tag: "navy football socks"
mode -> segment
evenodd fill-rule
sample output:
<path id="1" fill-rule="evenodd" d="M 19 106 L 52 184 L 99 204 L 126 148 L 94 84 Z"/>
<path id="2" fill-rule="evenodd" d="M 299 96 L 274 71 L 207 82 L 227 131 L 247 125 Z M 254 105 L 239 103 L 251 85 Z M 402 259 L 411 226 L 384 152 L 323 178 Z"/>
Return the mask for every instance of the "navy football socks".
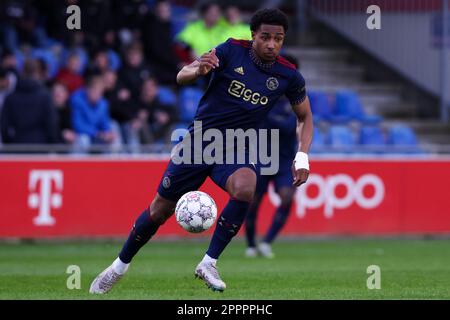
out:
<path id="1" fill-rule="evenodd" d="M 119 255 L 120 260 L 125 263 L 130 263 L 132 259 L 140 249 L 143 246 L 149 241 L 151 237 L 155 234 L 159 227 L 151 218 L 149 211 L 147 207 L 138 218 L 133 226 L 128 238 L 123 247 Z"/>
<path id="2" fill-rule="evenodd" d="M 276 211 L 271 226 L 268 231 L 267 234 L 264 239 L 263 242 L 267 243 L 271 243 L 273 241 L 280 231 L 285 224 L 287 220 L 291 206 L 290 205 L 288 206 L 279 206 Z"/>
<path id="3" fill-rule="evenodd" d="M 231 199 L 223 210 L 217 222 L 216 227 L 207 252 L 206 253 L 210 258 L 217 259 L 231 240 L 238 232 L 244 220 L 248 210 L 250 203 L 245 201 L 241 201 L 233 199 Z"/>
<path id="4" fill-rule="evenodd" d="M 256 220 L 258 209 L 258 207 L 256 206 L 251 205 L 248 211 L 247 216 L 245 222 L 245 233 L 248 247 L 252 247 L 252 248 L 256 247 L 255 239 L 256 227 Z"/>

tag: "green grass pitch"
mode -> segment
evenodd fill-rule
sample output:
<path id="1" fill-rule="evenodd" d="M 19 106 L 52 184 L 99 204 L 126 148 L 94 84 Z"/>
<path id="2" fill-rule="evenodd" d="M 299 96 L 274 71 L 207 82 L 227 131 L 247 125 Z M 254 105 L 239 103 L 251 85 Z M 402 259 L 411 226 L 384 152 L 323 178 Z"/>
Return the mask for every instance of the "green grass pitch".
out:
<path id="1" fill-rule="evenodd" d="M 244 257 L 245 243 L 240 239 L 232 242 L 219 261 L 218 268 L 228 287 L 224 293 L 212 292 L 199 280 L 194 279 L 193 272 L 196 265 L 203 255 L 207 246 L 207 241 L 177 241 L 169 242 L 155 241 L 146 245 L 135 259 L 128 273 L 110 293 L 104 296 L 93 296 L 88 293 L 90 283 L 95 276 L 113 261 L 121 246 L 120 242 L 83 242 L 32 244 L 0 244 L 0 299 L 450 299 L 450 240 L 377 240 L 357 239 L 280 241 L 274 244 L 275 259 L 269 260 L 261 258 L 251 259 Z M 81 270 L 81 289 L 67 290 L 66 281 L 69 276 L 66 272 L 68 265 L 78 265 Z M 381 289 L 369 290 L 366 285 L 368 265 L 378 265 L 381 270 Z"/>

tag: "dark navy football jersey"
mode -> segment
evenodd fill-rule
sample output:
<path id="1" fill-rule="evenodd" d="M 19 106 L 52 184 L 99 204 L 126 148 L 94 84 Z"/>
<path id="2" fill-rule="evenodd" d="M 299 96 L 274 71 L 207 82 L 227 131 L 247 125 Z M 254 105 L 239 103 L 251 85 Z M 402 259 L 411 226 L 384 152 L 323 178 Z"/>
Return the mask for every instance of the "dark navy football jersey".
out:
<path id="1" fill-rule="evenodd" d="M 244 130 L 251 128 L 257 129 L 262 121 L 281 96 L 285 95 L 291 104 L 296 104 L 301 102 L 306 98 L 305 81 L 302 75 L 296 70 L 295 66 L 280 56 L 274 62 L 265 64 L 255 55 L 251 48 L 252 41 L 229 39 L 216 48 L 216 54 L 219 60 L 219 67 L 213 69 L 207 89 L 200 101 L 194 121 L 202 121 L 202 129 L 216 128 L 222 131 L 226 129 L 236 129 L 240 128 Z M 191 124 L 190 131 L 193 129 Z"/>
<path id="2" fill-rule="evenodd" d="M 297 118 L 291 107 L 289 101 L 283 97 L 279 99 L 279 100 L 268 114 L 261 124 L 259 128 L 270 129 L 279 129 L 279 144 L 280 142 L 279 151 L 281 160 L 286 159 L 291 163 L 297 151 L 297 146 L 298 144 L 296 130 L 297 122 Z M 269 147 L 271 146 L 270 135 L 268 135 Z"/>

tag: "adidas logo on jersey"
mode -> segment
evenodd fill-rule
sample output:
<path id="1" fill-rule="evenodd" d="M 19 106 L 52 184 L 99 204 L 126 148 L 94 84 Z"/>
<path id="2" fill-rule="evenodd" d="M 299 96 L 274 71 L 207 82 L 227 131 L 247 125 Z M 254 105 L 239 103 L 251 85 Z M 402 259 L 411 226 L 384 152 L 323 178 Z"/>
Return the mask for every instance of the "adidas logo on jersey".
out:
<path id="1" fill-rule="evenodd" d="M 244 75 L 244 71 L 243 67 L 238 67 L 234 69 L 234 71 L 242 75 Z"/>

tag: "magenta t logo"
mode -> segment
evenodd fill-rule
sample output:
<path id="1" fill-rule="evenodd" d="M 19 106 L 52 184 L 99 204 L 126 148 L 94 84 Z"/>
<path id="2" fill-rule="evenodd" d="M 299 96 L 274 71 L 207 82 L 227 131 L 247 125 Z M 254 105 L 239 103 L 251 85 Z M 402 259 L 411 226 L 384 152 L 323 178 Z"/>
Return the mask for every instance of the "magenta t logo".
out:
<path id="1" fill-rule="evenodd" d="M 50 226 L 55 224 L 55 218 L 51 216 L 51 210 L 52 208 L 56 209 L 61 207 L 62 205 L 63 177 L 62 171 L 58 170 L 31 170 L 29 177 L 29 188 L 30 194 L 28 198 L 28 206 L 32 209 L 38 209 L 38 215 L 33 219 L 33 223 L 38 226 Z M 55 190 L 52 190 L 52 182 L 54 182 Z"/>

